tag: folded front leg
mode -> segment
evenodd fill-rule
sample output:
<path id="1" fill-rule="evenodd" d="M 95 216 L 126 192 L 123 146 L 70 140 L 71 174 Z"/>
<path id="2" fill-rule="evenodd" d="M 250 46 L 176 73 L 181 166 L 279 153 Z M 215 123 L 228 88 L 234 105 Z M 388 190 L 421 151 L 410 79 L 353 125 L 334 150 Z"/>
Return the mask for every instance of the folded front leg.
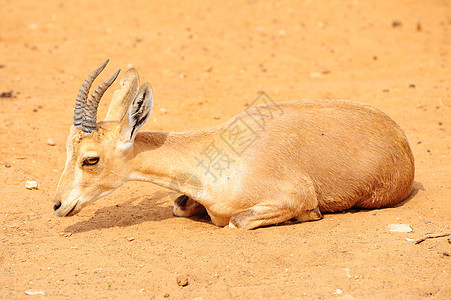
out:
<path id="1" fill-rule="evenodd" d="M 282 183 L 279 187 L 275 186 L 274 190 L 279 192 L 270 195 L 263 192 L 264 198 L 257 204 L 251 207 L 236 213 L 229 219 L 229 227 L 248 229 L 253 229 L 258 227 L 283 223 L 294 223 L 318 220 L 323 219 L 318 206 L 318 202 L 312 182 L 307 178 L 304 183 L 288 189 L 283 189 L 286 185 Z"/>

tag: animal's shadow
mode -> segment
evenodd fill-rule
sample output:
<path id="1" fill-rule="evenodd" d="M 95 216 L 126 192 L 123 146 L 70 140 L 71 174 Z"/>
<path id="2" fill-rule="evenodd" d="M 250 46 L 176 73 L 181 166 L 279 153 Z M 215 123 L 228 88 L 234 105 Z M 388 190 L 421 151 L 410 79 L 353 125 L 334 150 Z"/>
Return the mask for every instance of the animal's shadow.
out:
<path id="1" fill-rule="evenodd" d="M 67 227 L 64 231 L 74 234 L 84 232 L 101 229 L 116 227 L 127 227 L 151 221 L 160 221 L 171 218 L 176 218 L 172 212 L 172 206 L 161 205 L 162 199 L 168 196 L 168 191 L 158 191 L 153 194 L 148 196 L 142 196 L 133 198 L 121 204 L 99 208 L 90 219 L 76 223 Z M 189 219 L 206 223 L 211 223 L 208 214 L 190 217 Z M 142 198 L 142 200 L 137 203 L 135 202 Z"/>
<path id="2" fill-rule="evenodd" d="M 155 221 L 160 221 L 171 218 L 176 218 L 172 212 L 172 206 L 161 206 L 162 199 L 169 195 L 167 191 L 158 191 L 153 194 L 148 196 L 135 197 L 121 204 L 106 207 L 98 209 L 92 217 L 88 220 L 79 222 L 75 224 L 68 226 L 64 231 L 72 234 L 94 230 L 116 227 L 125 227 L 139 224 L 144 222 Z M 420 190 L 424 190 L 423 185 L 419 182 L 414 182 L 412 191 L 406 199 L 391 207 L 394 208 L 401 207 L 417 195 Z M 188 218 L 194 221 L 202 222 L 212 224 L 208 214 L 203 214 Z M 363 211 L 374 211 L 372 210 L 357 208 L 351 208 L 342 212 L 332 213 L 324 213 L 326 214 L 355 213 Z M 289 225 L 293 223 L 288 222 L 276 225 Z M 139 199 L 143 199 L 137 204 L 132 204 Z M 275 225 L 263 226 L 270 227 Z M 171 194 L 174 192 L 168 192 Z"/>
<path id="3" fill-rule="evenodd" d="M 422 191 L 426 190 L 425 189 L 422 183 L 415 181 L 414 181 L 412 190 L 408 197 L 402 201 L 392 207 L 401 207 L 412 199 L 418 194 L 420 190 Z"/>

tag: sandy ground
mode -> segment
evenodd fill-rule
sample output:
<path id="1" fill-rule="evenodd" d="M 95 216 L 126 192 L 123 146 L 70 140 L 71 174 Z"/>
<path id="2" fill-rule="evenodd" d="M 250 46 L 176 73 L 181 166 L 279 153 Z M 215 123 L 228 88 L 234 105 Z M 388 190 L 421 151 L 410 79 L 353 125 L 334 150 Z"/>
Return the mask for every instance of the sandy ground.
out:
<path id="1" fill-rule="evenodd" d="M 417 245 L 405 240 L 429 233 L 450 232 L 451 164 L 451 3 L 445 0 L 415 1 L 281 1 L 269 3 L 258 1 L 215 1 L 207 4 L 203 1 L 80 1 L 72 3 L 61 1 L 0 0 L 0 93 L 6 92 L 0 100 L 0 298 L 26 298 L 25 291 L 43 293 L 49 298 L 91 298 L 248 299 L 294 299 L 298 298 L 383 299 L 451 298 L 450 259 L 451 247 L 448 238 L 429 239 Z M 142 79 L 152 83 L 155 95 L 154 112 L 145 130 L 183 131 L 215 125 L 242 111 L 263 90 L 276 102 L 300 99 L 345 99 L 372 104 L 387 113 L 403 127 L 410 139 L 416 162 L 415 192 L 411 198 L 396 207 L 371 211 L 357 210 L 325 215 L 322 221 L 286 226 L 275 226 L 247 232 L 215 227 L 207 218 L 179 219 L 172 215 L 172 195 L 165 189 L 147 183 L 129 183 L 70 218 L 58 218 L 53 215 L 52 198 L 66 158 L 65 141 L 71 124 L 76 94 L 85 77 L 108 57 L 111 61 L 101 79 L 105 79 L 117 69 L 138 68 Z M 414 230 L 409 233 L 388 232 L 387 225 L 408 223 Z M 117 83 L 105 95 L 100 107 L 100 116 L 104 115 Z M 27 190 L 24 183 L 35 179 L 39 184 L 39 190 Z M 188 277 L 188 286 L 180 287 L 175 279 L 181 275 Z M 51 137 L 56 146 L 46 145 Z"/>

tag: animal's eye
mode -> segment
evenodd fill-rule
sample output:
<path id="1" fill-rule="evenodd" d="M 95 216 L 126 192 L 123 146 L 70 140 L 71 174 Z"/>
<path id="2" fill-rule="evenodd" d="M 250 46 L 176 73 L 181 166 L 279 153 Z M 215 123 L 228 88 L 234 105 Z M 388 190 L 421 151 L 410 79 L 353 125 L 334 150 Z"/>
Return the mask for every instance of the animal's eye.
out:
<path id="1" fill-rule="evenodd" d="M 83 162 L 83 166 L 92 166 L 98 163 L 99 159 L 99 157 L 90 157 L 86 158 Z"/>

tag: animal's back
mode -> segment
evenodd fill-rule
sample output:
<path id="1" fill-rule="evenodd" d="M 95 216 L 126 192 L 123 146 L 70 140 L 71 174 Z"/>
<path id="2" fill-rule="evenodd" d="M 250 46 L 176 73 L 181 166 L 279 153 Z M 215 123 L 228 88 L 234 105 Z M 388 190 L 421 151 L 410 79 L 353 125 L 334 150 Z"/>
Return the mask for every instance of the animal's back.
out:
<path id="1" fill-rule="evenodd" d="M 312 180 L 321 211 L 337 211 L 356 206 L 368 208 L 374 208 L 392 205 L 406 198 L 411 192 L 414 175 L 414 159 L 406 136 L 402 130 L 390 117 L 371 106 L 341 101 L 299 101 L 280 104 L 281 113 L 266 119 L 264 128 L 254 126 L 253 128 L 259 137 L 243 155 L 246 175 L 242 188 L 248 188 L 254 185 L 267 185 L 270 189 L 273 181 L 277 181 L 279 189 L 283 181 L 288 186 L 293 183 L 301 185 L 306 175 Z M 254 114 L 251 108 L 250 113 L 240 116 L 245 119 Z M 254 197 L 264 197 L 264 195 L 255 195 L 255 189 L 250 188 Z"/>

